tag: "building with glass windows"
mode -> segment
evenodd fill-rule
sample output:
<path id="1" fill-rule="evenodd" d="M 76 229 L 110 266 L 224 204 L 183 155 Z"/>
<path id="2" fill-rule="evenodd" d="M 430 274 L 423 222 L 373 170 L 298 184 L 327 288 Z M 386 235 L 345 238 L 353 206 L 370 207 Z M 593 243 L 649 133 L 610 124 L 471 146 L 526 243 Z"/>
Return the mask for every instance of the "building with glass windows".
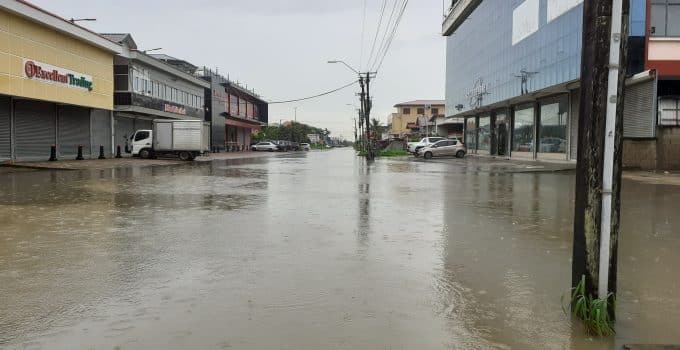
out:
<path id="1" fill-rule="evenodd" d="M 580 70 L 581 58 L 583 0 L 454 0 L 445 15 L 443 33 L 447 41 L 446 116 L 465 118 L 465 139 L 470 153 L 540 160 L 576 160 L 577 154 Z M 669 144 L 668 135 L 676 133 L 665 124 L 680 117 L 680 101 L 670 96 L 680 96 L 677 80 L 680 72 L 680 0 L 630 0 L 628 75 L 624 121 L 624 162 L 627 166 L 647 168 L 680 167 L 680 149 L 673 151 L 658 145 Z M 678 164 L 667 161 L 676 157 Z M 677 157 L 669 153 L 677 152 Z"/>
<path id="2" fill-rule="evenodd" d="M 133 135 L 136 130 L 145 129 L 151 129 L 153 119 L 191 119 L 204 120 L 204 88 L 208 87 L 208 83 L 194 76 L 191 72 L 180 69 L 162 60 L 166 55 L 155 57 L 138 49 L 135 42 L 130 34 L 101 34 L 106 38 L 121 45 L 122 49 L 121 53 L 114 58 L 114 96 L 113 100 L 114 108 L 114 125 L 113 134 L 114 146 L 120 146 L 129 152 L 129 137 Z"/>
<path id="3" fill-rule="evenodd" d="M 225 150 L 230 151 L 248 150 L 252 141 L 254 134 L 260 131 L 262 126 L 267 125 L 268 121 L 268 104 L 255 92 L 206 67 L 203 67 L 196 72 L 197 76 L 209 83 L 209 87 L 205 89 L 206 105 L 205 119 L 212 123 L 212 145 L 213 151 L 218 152 Z"/>

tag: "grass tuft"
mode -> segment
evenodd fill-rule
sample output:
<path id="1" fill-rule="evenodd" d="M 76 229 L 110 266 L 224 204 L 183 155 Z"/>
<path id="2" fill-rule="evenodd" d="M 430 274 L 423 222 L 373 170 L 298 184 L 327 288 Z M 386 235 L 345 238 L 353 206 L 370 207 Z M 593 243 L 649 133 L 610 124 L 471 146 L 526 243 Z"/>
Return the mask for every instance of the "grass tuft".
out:
<path id="1" fill-rule="evenodd" d="M 576 317 L 582 320 L 587 334 L 603 337 L 608 337 L 615 334 L 614 321 L 611 317 L 609 311 L 610 305 L 615 302 L 613 294 L 609 293 L 606 299 L 594 298 L 590 295 L 586 295 L 585 286 L 585 276 L 582 276 L 581 280 L 576 287 L 571 289 L 571 297 L 568 304 L 564 304 L 564 296 L 563 299 L 563 307 L 566 314 L 567 308 L 571 308 L 571 314 Z"/>

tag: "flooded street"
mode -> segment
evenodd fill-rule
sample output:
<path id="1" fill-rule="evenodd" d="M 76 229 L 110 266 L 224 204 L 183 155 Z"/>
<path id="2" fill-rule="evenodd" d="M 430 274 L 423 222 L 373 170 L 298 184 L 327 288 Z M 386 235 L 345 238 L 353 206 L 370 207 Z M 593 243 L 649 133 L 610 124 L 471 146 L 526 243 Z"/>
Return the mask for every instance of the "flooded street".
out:
<path id="1" fill-rule="evenodd" d="M 623 189 L 620 251 L 617 337 L 611 343 L 583 336 L 582 327 L 563 312 L 560 299 L 570 286 L 574 174 L 570 172 L 514 172 L 483 159 L 447 159 L 428 162 L 406 158 L 381 159 L 368 166 L 348 148 L 324 152 L 279 154 L 264 158 L 220 161 L 189 165 L 82 171 L 40 171 L 0 175 L 0 348 L 17 349 L 618 349 L 629 343 L 680 343 L 680 281 L 676 267 L 680 265 L 680 187 L 625 181 Z"/>

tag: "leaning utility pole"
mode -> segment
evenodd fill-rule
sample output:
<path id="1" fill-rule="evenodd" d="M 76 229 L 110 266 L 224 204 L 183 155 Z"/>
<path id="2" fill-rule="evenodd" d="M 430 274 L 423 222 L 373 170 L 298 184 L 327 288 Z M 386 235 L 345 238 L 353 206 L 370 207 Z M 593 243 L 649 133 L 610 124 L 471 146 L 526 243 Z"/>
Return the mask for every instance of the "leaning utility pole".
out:
<path id="1" fill-rule="evenodd" d="M 572 285 L 576 286 L 584 275 L 586 283 L 586 294 L 603 299 L 616 294 L 617 257 L 620 211 L 620 198 L 623 142 L 623 104 L 627 57 L 628 1 L 620 0 L 590 0 L 583 2 L 584 9 L 582 47 L 580 106 L 578 138 L 578 157 L 576 183 L 572 276 Z M 610 315 L 614 317 L 613 306 Z"/>

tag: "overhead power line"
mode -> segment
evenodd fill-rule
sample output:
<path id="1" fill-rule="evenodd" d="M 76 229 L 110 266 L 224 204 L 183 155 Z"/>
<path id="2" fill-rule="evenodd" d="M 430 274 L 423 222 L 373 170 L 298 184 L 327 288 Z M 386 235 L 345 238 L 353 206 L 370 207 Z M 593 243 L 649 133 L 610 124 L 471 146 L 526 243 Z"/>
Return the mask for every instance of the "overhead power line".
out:
<path id="1" fill-rule="evenodd" d="M 366 19 L 367 3 L 368 0 L 364 0 L 363 7 L 362 31 L 361 36 L 360 57 L 360 58 L 358 67 L 361 68 L 363 63 L 364 50 L 365 32 Z"/>
<path id="2" fill-rule="evenodd" d="M 396 35 L 398 27 L 402 19 L 409 0 L 404 0 L 403 6 L 401 8 L 399 15 L 396 20 L 386 46 L 379 64 L 374 70 L 376 73 L 380 69 L 392 43 Z"/>
<path id="3" fill-rule="evenodd" d="M 369 57 L 368 66 L 369 68 L 375 65 L 378 58 L 384 47 L 386 40 L 388 36 L 388 33 L 393 24 L 393 20 L 397 6 L 397 4 L 402 0 L 394 0 L 392 5 L 392 9 L 383 33 L 382 38 L 379 45 L 375 56 Z"/>
<path id="4" fill-rule="evenodd" d="M 280 104 L 296 102 L 301 101 L 308 100 L 320 97 L 334 93 L 347 88 L 353 85 L 359 81 L 357 80 L 352 81 L 352 82 L 335 89 L 311 96 L 302 98 L 280 101 L 268 102 L 268 104 Z"/>
<path id="5" fill-rule="evenodd" d="M 377 39 L 381 30 L 383 17 L 384 17 L 384 13 L 386 8 L 387 0 L 383 0 L 381 11 L 378 23 L 372 45 L 371 46 L 371 50 L 368 57 L 368 62 L 372 61 L 373 54 L 375 50 L 375 46 L 377 42 Z"/>

